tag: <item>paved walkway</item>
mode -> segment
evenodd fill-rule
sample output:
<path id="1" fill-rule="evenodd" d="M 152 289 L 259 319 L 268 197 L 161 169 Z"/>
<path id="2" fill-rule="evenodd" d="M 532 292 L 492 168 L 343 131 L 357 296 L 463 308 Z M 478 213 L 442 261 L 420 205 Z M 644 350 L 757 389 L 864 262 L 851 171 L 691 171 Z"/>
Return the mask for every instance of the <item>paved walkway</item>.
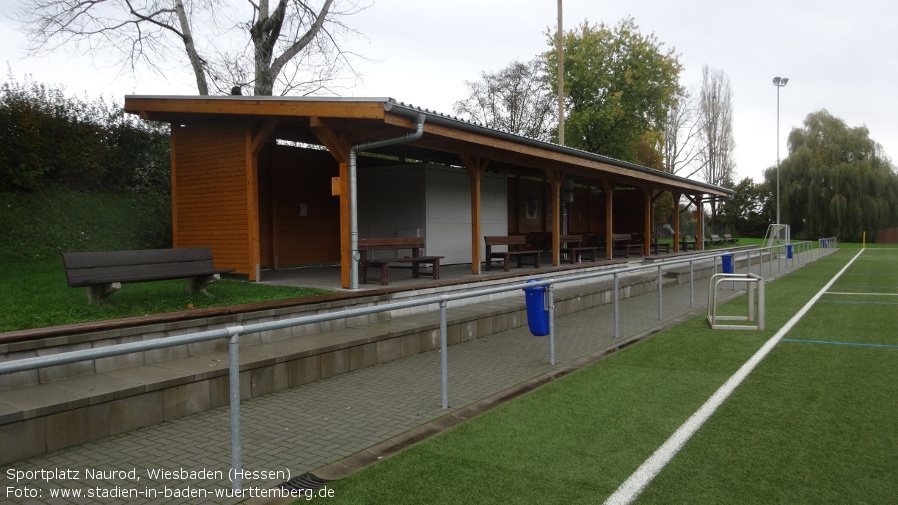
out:
<path id="1" fill-rule="evenodd" d="M 658 319 L 658 296 L 654 293 L 623 300 L 619 306 L 621 339 L 613 339 L 613 306 L 608 304 L 559 318 L 556 322 L 556 366 L 549 364 L 548 339 L 532 337 L 526 328 L 511 330 L 449 347 L 448 354 L 450 409 L 440 408 L 440 358 L 438 350 L 360 370 L 242 403 L 242 461 L 245 470 L 256 472 L 243 479 L 244 490 L 270 489 L 287 479 L 343 460 L 349 463 L 378 458 L 378 451 L 415 439 L 416 433 L 434 431 L 421 426 L 449 426 L 477 409 L 463 409 L 474 404 L 487 405 L 594 360 L 625 341 L 706 311 L 708 278 L 695 281 L 695 308 L 690 307 L 689 283 L 665 285 L 663 293 L 663 322 Z M 217 497 L 212 493 L 229 491 L 230 433 L 228 408 L 220 408 L 1 467 L 0 503 L 238 503 L 242 499 Z M 53 491 L 81 491 L 82 497 L 52 498 Z M 342 473 L 339 463 L 322 471 L 329 475 Z M 91 471 L 118 471 L 118 475 L 91 475 Z M 20 482 L 15 481 L 16 472 L 27 472 Z M 168 471 L 169 475 L 149 475 L 155 471 Z M 766 264 L 761 275 L 769 277 Z M 783 274 L 792 269 L 786 264 Z"/>

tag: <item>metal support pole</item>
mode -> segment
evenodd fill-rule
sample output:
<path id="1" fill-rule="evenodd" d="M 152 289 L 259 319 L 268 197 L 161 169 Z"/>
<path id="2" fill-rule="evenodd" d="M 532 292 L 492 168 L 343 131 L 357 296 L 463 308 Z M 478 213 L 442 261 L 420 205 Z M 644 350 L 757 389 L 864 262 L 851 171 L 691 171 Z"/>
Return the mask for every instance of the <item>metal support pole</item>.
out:
<path id="1" fill-rule="evenodd" d="M 781 273 L 781 259 L 782 255 L 781 250 L 778 246 L 776 250 L 774 257 L 777 268 L 777 275 L 778 277 Z"/>
<path id="2" fill-rule="evenodd" d="M 554 300 L 554 291 L 555 289 L 554 284 L 548 284 L 548 297 L 547 301 L 548 305 L 549 321 L 549 333 L 550 355 L 550 365 L 556 365 L 555 350 L 555 323 Z"/>
<path id="3" fill-rule="evenodd" d="M 444 300 L 440 302 L 440 337 L 441 377 L 441 405 L 443 409 L 448 409 L 448 364 L 447 355 L 448 351 L 447 324 L 447 301 Z"/>
<path id="4" fill-rule="evenodd" d="M 233 332 L 229 337 L 228 347 L 229 355 L 229 373 L 230 415 L 232 465 L 232 489 L 237 490 L 242 489 L 242 466 L 240 412 L 240 389 L 239 366 L 239 331 L 243 329 L 242 327 L 228 329 Z"/>
<path id="5" fill-rule="evenodd" d="M 690 268 L 690 304 L 691 308 L 695 308 L 694 289 L 694 262 L 690 260 L 689 264 Z"/>
<path id="6" fill-rule="evenodd" d="M 619 338 L 619 274 L 614 272 L 613 279 L 613 323 L 614 335 L 613 335 L 615 339 Z"/>
<path id="7" fill-rule="evenodd" d="M 659 264 L 658 271 L 658 276 L 657 280 L 658 286 L 658 317 L 659 321 L 663 321 L 663 295 L 662 269 Z"/>

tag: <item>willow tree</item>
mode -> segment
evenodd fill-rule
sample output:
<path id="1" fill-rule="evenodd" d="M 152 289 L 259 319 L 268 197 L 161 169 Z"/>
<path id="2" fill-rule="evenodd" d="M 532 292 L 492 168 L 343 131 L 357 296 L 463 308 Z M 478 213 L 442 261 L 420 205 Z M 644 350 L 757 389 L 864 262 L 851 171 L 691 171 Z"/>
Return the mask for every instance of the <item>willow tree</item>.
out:
<path id="1" fill-rule="evenodd" d="M 363 9 L 356 0 L 251 0 L 247 2 L 232 0 L 19 0 L 18 18 L 29 41 L 29 52 L 36 54 L 64 49 L 104 60 L 113 54 L 123 73 L 147 68 L 163 75 L 170 70 L 169 65 L 192 69 L 199 95 L 250 89 L 254 95 L 291 94 L 309 94 L 330 86 L 351 65 L 340 47 L 340 36 L 353 31 L 344 24 L 345 17 Z"/>
<path id="2" fill-rule="evenodd" d="M 664 128 L 668 110 L 674 105 L 679 88 L 679 76 L 682 68 L 674 49 L 666 49 L 654 34 L 645 35 L 640 32 L 633 18 L 626 18 L 613 27 L 585 22 L 575 29 L 564 33 L 563 40 L 565 96 L 565 140 L 567 145 L 630 162 L 663 167 L 662 149 Z M 555 34 L 547 33 L 548 43 L 554 48 L 545 54 L 547 68 L 558 68 Z M 557 78 L 550 77 L 554 91 L 557 95 Z"/>
<path id="3" fill-rule="evenodd" d="M 835 117 L 824 109 L 807 115 L 802 128 L 794 128 L 788 138 L 788 157 L 781 162 L 780 172 L 783 221 L 791 225 L 794 231 L 808 237 L 836 236 L 846 241 L 859 241 L 865 231 L 869 235 L 883 228 L 898 224 L 898 174 L 879 144 L 872 140 L 866 127 L 848 127 L 843 120 Z M 764 173 L 769 184 L 774 184 L 776 172 L 775 166 Z"/>

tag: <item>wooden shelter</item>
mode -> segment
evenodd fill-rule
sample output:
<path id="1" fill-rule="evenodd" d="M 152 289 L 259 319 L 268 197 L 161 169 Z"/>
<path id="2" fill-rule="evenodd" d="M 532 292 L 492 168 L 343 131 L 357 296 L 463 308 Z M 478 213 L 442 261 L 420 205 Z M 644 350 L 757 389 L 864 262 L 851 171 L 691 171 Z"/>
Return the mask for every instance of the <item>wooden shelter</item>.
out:
<path id="1" fill-rule="evenodd" d="M 483 245 L 481 188 L 485 173 L 500 174 L 506 178 L 508 234 L 543 233 L 555 265 L 559 264 L 559 238 L 562 232 L 595 234 L 610 243 L 612 233 L 644 233 L 646 255 L 649 251 L 653 203 L 664 191 L 672 194 L 675 203 L 684 195 L 699 207 L 704 200 L 729 198 L 733 191 L 583 151 L 519 136 L 384 98 L 254 97 L 232 96 L 126 96 L 124 109 L 145 119 L 171 123 L 172 152 L 172 202 L 174 247 L 206 246 L 212 248 L 217 268 L 229 268 L 259 281 L 262 269 L 288 265 L 340 262 L 342 286 L 352 288 L 353 246 L 358 239 L 356 197 L 357 171 L 395 165 L 441 165 L 468 175 L 470 198 L 458 209 L 470 214 L 470 259 L 473 273 L 480 273 Z M 562 202 L 569 218 L 562 230 Z M 679 233 L 679 217 L 674 220 L 675 233 Z"/>

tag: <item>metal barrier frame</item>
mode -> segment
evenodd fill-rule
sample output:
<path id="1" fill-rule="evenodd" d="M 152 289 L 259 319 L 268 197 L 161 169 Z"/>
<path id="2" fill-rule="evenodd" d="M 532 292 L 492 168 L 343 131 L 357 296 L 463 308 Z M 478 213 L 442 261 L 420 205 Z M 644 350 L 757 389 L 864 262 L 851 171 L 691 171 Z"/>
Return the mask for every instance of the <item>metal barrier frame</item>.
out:
<path id="1" fill-rule="evenodd" d="M 712 329 L 739 330 L 758 330 L 763 331 L 765 327 L 765 285 L 764 278 L 754 274 L 740 274 L 720 273 L 712 275 L 709 284 L 709 297 L 707 319 Z M 747 316 L 721 316 L 716 314 L 718 287 L 721 282 L 745 283 L 747 292 Z M 717 324 L 716 321 L 755 321 L 755 291 L 758 299 L 757 325 L 735 325 Z"/>
<path id="2" fill-rule="evenodd" d="M 441 377 L 441 407 L 448 410 L 448 359 L 447 305 L 452 301 L 519 290 L 540 286 L 547 286 L 550 330 L 549 337 L 549 363 L 555 365 L 555 337 L 554 292 L 555 284 L 606 277 L 613 277 L 613 315 L 614 339 L 619 338 L 620 275 L 646 270 L 659 269 L 657 280 L 659 319 L 663 320 L 663 298 L 662 267 L 689 264 L 690 307 L 694 309 L 694 264 L 711 262 L 716 273 L 718 258 L 725 254 L 736 256 L 740 250 L 720 249 L 704 254 L 696 254 L 685 258 L 664 260 L 661 264 L 654 264 L 590 272 L 531 282 L 524 282 L 448 295 L 441 295 L 314 315 L 206 331 L 139 342 L 127 343 L 5 362 L 0 364 L 0 375 L 77 362 L 224 338 L 228 339 L 232 468 L 241 471 L 240 423 L 239 336 L 389 311 L 435 304 L 439 304 L 440 322 Z M 765 253 L 769 257 L 770 278 L 772 274 L 774 255 L 780 257 L 777 276 L 782 274 L 782 258 L 785 254 L 785 245 L 746 249 L 747 266 L 750 276 L 752 257 L 757 256 L 759 260 L 759 275 Z M 791 244 L 803 253 L 812 250 L 812 242 L 799 242 Z M 239 471 L 231 486 L 239 490 L 242 486 Z M 805 256 L 799 266 L 813 260 Z M 817 260 L 821 254 L 818 249 Z"/>

